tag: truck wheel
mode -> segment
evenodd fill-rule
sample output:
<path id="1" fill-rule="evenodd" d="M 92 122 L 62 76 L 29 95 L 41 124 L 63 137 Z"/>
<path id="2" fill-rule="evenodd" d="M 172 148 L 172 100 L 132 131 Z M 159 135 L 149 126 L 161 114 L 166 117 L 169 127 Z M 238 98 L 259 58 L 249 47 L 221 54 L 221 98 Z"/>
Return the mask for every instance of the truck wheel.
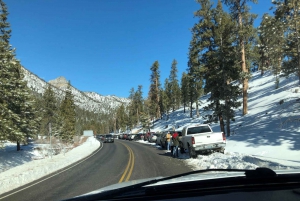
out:
<path id="1" fill-rule="evenodd" d="M 188 144 L 190 158 L 197 158 L 197 155 L 194 149 L 189 145 Z"/>

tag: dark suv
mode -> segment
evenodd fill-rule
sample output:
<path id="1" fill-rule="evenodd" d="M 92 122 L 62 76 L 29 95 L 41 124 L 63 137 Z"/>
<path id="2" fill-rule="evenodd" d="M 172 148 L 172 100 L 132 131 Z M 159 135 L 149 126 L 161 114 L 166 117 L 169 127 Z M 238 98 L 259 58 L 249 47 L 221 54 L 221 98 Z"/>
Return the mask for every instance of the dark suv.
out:
<path id="1" fill-rule="evenodd" d="M 103 141 L 104 143 L 109 142 L 114 143 L 114 137 L 110 134 L 106 134 L 103 139 Z"/>

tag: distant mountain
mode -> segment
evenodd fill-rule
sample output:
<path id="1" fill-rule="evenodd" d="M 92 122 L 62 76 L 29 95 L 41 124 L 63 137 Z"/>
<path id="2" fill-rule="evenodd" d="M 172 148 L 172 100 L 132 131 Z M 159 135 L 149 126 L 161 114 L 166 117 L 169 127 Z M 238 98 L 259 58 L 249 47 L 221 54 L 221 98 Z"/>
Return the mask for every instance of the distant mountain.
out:
<path id="1" fill-rule="evenodd" d="M 68 85 L 68 80 L 67 82 L 66 78 L 61 76 L 62 77 L 59 77 L 53 80 L 50 80 L 49 83 L 54 86 L 61 89 L 66 89 Z"/>
<path id="2" fill-rule="evenodd" d="M 71 91 L 74 96 L 75 104 L 76 105 L 83 109 L 90 111 L 102 113 L 107 113 L 112 110 L 118 107 L 122 104 L 128 105 L 131 101 L 127 98 L 122 98 L 115 96 L 103 96 L 97 93 L 93 92 L 83 92 L 79 90 L 72 86 L 71 87 Z M 47 82 L 28 70 L 23 67 L 24 75 L 24 79 L 27 83 L 28 87 L 36 93 L 43 94 L 45 90 L 49 84 L 52 86 L 55 93 L 59 99 L 63 99 L 68 83 L 65 77 L 59 77 L 53 80 L 50 80 L 48 84 Z"/>

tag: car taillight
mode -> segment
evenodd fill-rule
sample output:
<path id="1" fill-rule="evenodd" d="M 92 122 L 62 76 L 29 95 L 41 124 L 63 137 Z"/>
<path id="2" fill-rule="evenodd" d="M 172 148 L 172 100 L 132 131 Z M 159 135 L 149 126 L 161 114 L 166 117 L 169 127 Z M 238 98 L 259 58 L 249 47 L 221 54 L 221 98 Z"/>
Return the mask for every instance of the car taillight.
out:
<path id="1" fill-rule="evenodd" d="M 192 139 L 192 144 L 195 144 L 195 140 L 193 136 Z"/>
<path id="2" fill-rule="evenodd" d="M 226 137 L 224 132 L 222 132 L 223 137 L 223 141 L 226 141 Z"/>

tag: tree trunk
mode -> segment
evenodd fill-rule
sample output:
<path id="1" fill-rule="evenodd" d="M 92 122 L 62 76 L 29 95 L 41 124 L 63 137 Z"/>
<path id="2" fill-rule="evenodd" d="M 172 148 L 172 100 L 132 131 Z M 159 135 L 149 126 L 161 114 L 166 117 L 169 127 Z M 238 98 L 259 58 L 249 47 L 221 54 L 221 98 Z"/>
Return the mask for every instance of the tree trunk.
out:
<path id="1" fill-rule="evenodd" d="M 294 19 L 295 23 L 295 29 L 297 44 L 297 48 L 298 64 L 298 70 L 299 86 L 300 84 L 300 42 L 299 37 L 300 39 L 299 32 L 299 31 L 297 23 L 299 21 L 295 20 Z M 294 14 L 295 15 L 294 17 L 296 20 L 299 16 L 298 15 L 299 10 L 297 9 L 299 8 L 297 2 L 298 1 L 295 1 L 294 10 L 295 11 Z"/>
<path id="2" fill-rule="evenodd" d="M 265 75 L 264 74 L 264 59 L 262 59 L 261 70 L 261 76 Z"/>
<path id="3" fill-rule="evenodd" d="M 224 122 L 222 114 L 220 112 L 219 116 L 220 126 L 221 132 L 224 132 L 225 134 Z"/>
<path id="4" fill-rule="evenodd" d="M 298 42 L 297 48 L 298 62 L 298 72 L 299 86 L 300 84 L 300 47 L 298 46 L 300 46 L 299 42 L 300 42 L 298 38 L 297 42 Z"/>
<path id="5" fill-rule="evenodd" d="M 137 117 L 137 123 L 139 123 L 139 116 L 138 107 L 137 109 L 137 115 L 136 113 Z"/>
<path id="6" fill-rule="evenodd" d="M 193 117 L 192 112 L 192 106 L 193 102 L 191 100 L 190 105 L 190 118 L 192 118 Z"/>
<path id="7" fill-rule="evenodd" d="M 226 123 L 227 137 L 231 136 L 230 135 L 230 119 L 228 115 L 227 115 L 226 119 Z"/>
<path id="8" fill-rule="evenodd" d="M 219 112 L 219 105 L 220 105 L 219 101 L 217 101 L 216 106 L 216 111 L 219 113 L 217 114 L 220 122 L 220 126 L 221 132 L 224 132 L 225 134 L 224 124 L 222 112 Z"/>
<path id="9" fill-rule="evenodd" d="M 21 142 L 17 141 L 17 151 L 20 151 L 20 143 Z"/>
<path id="10" fill-rule="evenodd" d="M 243 115 L 246 115 L 248 112 L 247 102 L 248 98 L 247 90 L 248 88 L 248 80 L 247 78 L 243 78 L 242 82 L 243 82 Z M 245 50 L 244 44 L 244 40 L 243 40 L 242 36 L 239 36 L 241 52 L 241 64 L 242 72 L 247 73 L 248 71 L 246 67 Z M 242 18 L 241 9 L 239 6 L 238 10 L 239 8 L 238 18 L 240 30 L 241 30 L 242 26 L 243 26 L 242 22 Z"/>
<path id="11" fill-rule="evenodd" d="M 159 103 L 160 99 L 159 94 L 158 82 L 158 78 L 156 78 L 156 84 L 155 82 L 156 88 L 156 97 L 157 95 L 156 99 L 157 103 L 156 102 L 157 105 L 156 118 L 159 118 L 160 114 L 160 108 Z"/>
<path id="12" fill-rule="evenodd" d="M 225 105 L 226 115 L 225 113 L 226 117 L 226 129 L 227 135 L 229 138 L 230 134 L 230 114 L 229 116 L 230 109 L 229 102 L 229 98 L 230 97 L 226 96 L 225 101 Z M 230 82 L 228 79 L 225 84 L 226 84 L 227 87 L 230 83 Z"/>
<path id="13" fill-rule="evenodd" d="M 196 113 L 198 119 L 200 115 L 199 116 L 199 111 L 198 100 L 196 103 Z"/>

